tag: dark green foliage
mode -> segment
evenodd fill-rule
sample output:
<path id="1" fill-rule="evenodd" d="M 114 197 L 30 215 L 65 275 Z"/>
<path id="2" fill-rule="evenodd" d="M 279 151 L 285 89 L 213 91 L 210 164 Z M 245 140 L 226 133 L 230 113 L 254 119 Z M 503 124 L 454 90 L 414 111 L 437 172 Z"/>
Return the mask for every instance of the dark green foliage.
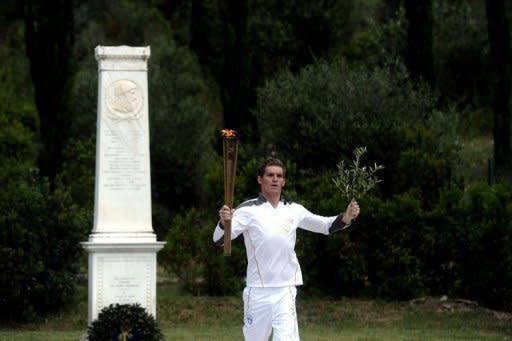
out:
<path id="1" fill-rule="evenodd" d="M 223 107 L 223 126 L 239 129 L 247 126 L 249 114 L 249 105 L 248 101 L 250 80 L 249 67 L 248 30 L 248 0 L 226 0 L 220 2 L 220 21 L 224 24 L 221 30 L 222 38 L 221 42 L 224 63 L 220 69 L 220 76 L 218 79 L 220 90 L 220 97 Z"/>
<path id="2" fill-rule="evenodd" d="M 256 123 L 250 112 L 255 102 L 255 89 L 282 67 L 289 66 L 295 71 L 312 62 L 317 58 L 329 54 L 333 48 L 350 40 L 351 29 L 359 17 L 354 18 L 354 2 L 346 0 L 306 2 L 300 1 L 222 0 L 198 0 L 182 6 L 179 11 L 182 15 L 173 22 L 189 15 L 190 34 L 184 38 L 196 54 L 207 77 L 213 78 L 219 86 L 219 93 L 223 108 L 223 122 L 227 127 L 249 131 L 256 128 Z M 251 138 L 258 140 L 257 131 L 252 131 Z"/>
<path id="3" fill-rule="evenodd" d="M 422 79 L 430 85 L 434 85 L 435 79 L 434 75 L 433 44 L 433 0 L 421 0 L 419 1 L 404 1 L 405 15 L 408 23 L 407 28 L 407 44 L 405 56 L 405 63 L 412 76 L 416 79 Z"/>
<path id="4" fill-rule="evenodd" d="M 69 300 L 73 293 L 74 280 L 81 252 L 79 243 L 84 237 L 89 224 L 85 211 L 72 202 L 68 190 L 58 183 L 52 192 L 46 178 L 41 178 L 35 165 L 37 154 L 34 132 L 31 127 L 37 126 L 38 119 L 32 106 L 19 104 L 20 109 L 16 110 L 15 101 L 4 92 L 5 99 L 0 106 L 0 181 L 2 188 L 0 195 L 0 259 L 0 277 L 1 305 L 11 308 L 2 310 L 0 320 L 27 320 L 56 309 Z"/>
<path id="5" fill-rule="evenodd" d="M 195 204 L 193 200 L 197 198 L 201 198 L 205 174 L 214 156 L 213 141 L 214 137 L 217 132 L 214 118 L 208 111 L 210 104 L 208 100 L 207 88 L 201 76 L 199 66 L 194 58 L 187 49 L 179 47 L 171 42 L 162 42 L 154 50 L 150 62 L 153 71 L 149 73 L 150 105 L 150 125 L 152 182 L 159 185 L 153 187 L 154 197 L 156 202 L 166 205 L 170 210 Z"/>
<path id="6" fill-rule="evenodd" d="M 399 70 L 405 68 L 403 64 L 405 51 L 407 43 L 407 21 L 405 17 L 405 10 L 398 3 L 396 10 L 392 8 L 393 13 L 389 13 L 387 20 L 381 22 L 370 20 L 370 24 L 368 29 L 355 32 L 352 41 L 341 49 L 342 54 L 350 65 L 364 65 L 372 67 L 381 67 L 385 66 L 390 67 L 397 67 Z M 391 4 L 387 1 L 386 4 Z"/>
<path id="7" fill-rule="evenodd" d="M 218 295 L 233 294 L 241 290 L 244 270 L 245 257 L 241 238 L 233 243 L 231 257 L 225 257 L 221 248 L 214 243 L 212 239 L 213 232 L 216 222 L 214 213 L 207 211 L 199 211 L 193 208 L 183 214 L 175 217 L 169 230 L 165 247 L 159 254 L 159 262 L 171 273 L 177 275 L 184 289 L 197 295 L 202 294 Z"/>
<path id="8" fill-rule="evenodd" d="M 65 183 L 74 203 L 87 210 L 89 215 L 93 217 L 95 179 L 95 153 L 96 149 L 95 142 L 96 142 L 95 135 L 87 139 L 73 139 L 69 141 L 64 151 L 64 157 L 66 161 L 62 166 L 63 170 L 59 176 L 59 180 L 63 185 Z"/>
<path id="9" fill-rule="evenodd" d="M 461 0 L 452 2 L 442 1 L 434 1 L 433 9 L 434 29 L 434 58 L 437 78 L 436 85 L 443 102 L 448 103 L 454 103 L 463 108 L 490 104 L 488 78 L 489 67 L 488 58 L 488 40 L 485 7 L 485 2 Z M 488 132 L 489 126 L 480 124 L 470 125 L 474 129 L 480 129 Z M 470 67 L 472 72 L 467 72 Z"/>
<path id="10" fill-rule="evenodd" d="M 493 133 L 494 141 L 494 166 L 497 177 L 501 180 L 512 180 L 510 173 L 510 169 L 512 164 L 510 157 L 512 153 L 512 122 L 510 105 L 512 86 L 512 63 L 509 58 L 512 57 L 511 49 L 509 19 L 505 10 L 505 0 L 486 0 L 486 10 L 488 26 L 489 46 L 492 69 L 490 80 L 490 84 L 492 89 L 492 102 L 494 125 Z"/>
<path id="11" fill-rule="evenodd" d="M 275 1 L 253 0 L 248 2 L 251 10 L 249 20 L 249 32 L 250 44 L 254 49 L 258 63 L 264 72 L 270 75 L 276 70 L 285 66 L 289 66 L 295 71 L 315 61 L 316 58 L 324 56 L 333 48 L 349 40 L 352 28 L 356 25 L 355 21 L 359 18 L 354 13 L 354 1 L 343 0 L 306 2 L 300 1 Z"/>
<path id="12" fill-rule="evenodd" d="M 371 292 L 380 297 L 389 297 L 395 299 L 404 299 L 411 298 L 424 293 L 424 289 L 421 267 L 423 259 L 421 258 L 424 234 L 424 227 L 422 219 L 423 212 L 421 208 L 421 202 L 416 192 L 403 194 L 385 202 L 373 201 L 374 206 L 369 205 L 370 214 L 357 223 L 361 225 L 361 232 L 355 226 L 354 233 L 361 234 L 359 238 L 366 238 L 365 257 L 368 262 L 368 281 L 372 283 Z"/>
<path id="13" fill-rule="evenodd" d="M 165 247 L 158 255 L 160 263 L 171 273 L 176 275 L 185 289 L 195 293 L 199 292 L 199 280 L 202 276 L 202 266 L 199 257 L 201 257 L 201 249 L 206 236 L 202 235 L 202 222 L 199 217 L 200 213 L 195 209 L 191 209 L 184 216 L 180 215 L 176 215 L 173 220 L 172 225 L 168 233 Z"/>
<path id="14" fill-rule="evenodd" d="M 457 114 L 451 112 L 445 113 L 433 112 L 428 120 L 422 123 L 403 130 L 404 137 L 398 162 L 394 171 L 388 179 L 393 185 L 393 192 L 398 193 L 406 192 L 412 188 L 418 190 L 423 207 L 430 207 L 437 202 L 439 195 L 439 190 L 452 181 L 452 169 L 458 160 L 457 154 L 460 148 L 456 131 Z M 417 172 L 421 171 L 421 177 Z"/>
<path id="15" fill-rule="evenodd" d="M 419 191 L 411 191 L 385 201 L 369 196 L 359 199 L 363 213 L 348 230 L 329 237 L 300 233 L 297 249 L 304 273 L 307 291 L 335 295 L 358 295 L 365 294 L 382 298 L 407 299 L 421 295 L 445 295 L 474 299 L 486 306 L 510 310 L 511 291 L 509 285 L 512 279 L 511 258 L 512 218 L 511 193 L 509 188 L 476 184 L 465 191 L 462 186 L 449 185 L 443 188 L 439 200 L 426 206 L 431 209 L 423 209 L 422 198 Z M 330 195 L 325 191 L 324 202 L 336 202 L 340 199 Z M 322 250 L 322 259 L 308 256 L 317 253 Z"/>
<path id="16" fill-rule="evenodd" d="M 477 183 L 471 186 L 466 190 L 456 186 L 449 187 L 444 190 L 439 204 L 429 215 L 428 220 L 431 225 L 430 238 L 432 251 L 428 274 L 430 287 L 441 289 L 450 294 L 465 297 L 471 297 L 488 306 L 510 309 L 510 301 L 512 294 L 509 284 L 512 280 L 512 269 L 511 265 L 512 251 L 510 244 L 512 237 L 512 216 L 511 195 L 510 189 L 499 185 L 492 186 Z"/>
<path id="17" fill-rule="evenodd" d="M 159 341 L 165 339 L 157 322 L 153 316 L 147 313 L 145 309 L 138 304 L 112 304 L 107 307 L 103 308 L 98 317 L 88 328 L 88 341 L 95 341 L 122 340 L 143 341 Z"/>
<path id="18" fill-rule="evenodd" d="M 352 70 L 342 63 L 319 63 L 305 68 L 296 76 L 289 72 L 284 72 L 278 77 L 259 90 L 258 106 L 255 113 L 261 128 L 262 144 L 272 151 L 276 151 L 297 163 L 299 169 L 325 170 L 338 163 L 340 159 L 351 159 L 354 147 L 365 146 L 369 149 L 368 158 L 386 167 L 383 171 L 384 187 L 388 193 L 392 191 L 391 172 L 396 168 L 405 139 L 404 130 L 425 122 L 431 114 L 434 102 L 434 98 L 426 88 L 414 87 L 407 79 L 407 74 L 385 69 L 370 70 L 365 68 Z"/>
<path id="19" fill-rule="evenodd" d="M 366 295 L 383 298 L 404 299 L 414 297 L 425 292 L 421 270 L 422 225 L 420 203 L 412 194 L 406 194 L 384 202 L 370 195 L 358 199 L 363 211 L 362 215 L 346 230 L 327 237 L 301 232 L 297 250 L 303 269 L 306 291 L 339 296 Z M 331 194 L 323 197 L 325 202 L 337 203 L 330 210 L 331 214 L 345 210 L 340 204 L 342 198 L 334 191 L 330 191 Z M 319 258 L 310 256 L 315 255 L 321 250 L 323 255 Z"/>
<path id="20" fill-rule="evenodd" d="M 27 105 L 15 111 L 13 107 L 2 108 L 2 103 L 0 105 L 0 180 L 5 181 L 14 179 L 20 177 L 19 173 L 27 170 L 32 167 L 37 156 L 37 146 L 34 141 L 36 135 L 33 130 L 29 128 L 30 125 L 35 126 L 38 121 L 36 113 L 33 107 Z M 10 99 L 6 99 L 7 104 Z"/>
<path id="21" fill-rule="evenodd" d="M 244 286 L 244 282 L 246 269 L 246 259 L 245 247 L 243 243 L 243 238 L 238 238 L 232 242 L 232 249 L 231 256 L 227 257 L 223 254 L 222 248 L 213 243 L 212 238 L 214 225 L 203 225 L 208 234 L 207 235 L 208 239 L 202 239 L 207 242 L 203 255 L 204 269 L 203 275 L 204 277 L 204 283 L 202 283 L 203 292 L 210 295 L 228 295 L 239 294 Z"/>
<path id="22" fill-rule="evenodd" d="M 25 178 L 5 181 L 0 196 L 0 258 L 4 261 L 0 262 L 0 286 L 2 293 L 0 300 L 2 305 L 11 308 L 2 310 L 0 319 L 5 320 L 16 319 L 21 320 L 30 319 L 37 315 L 43 315 L 60 307 L 70 299 L 74 291 L 74 278 L 78 270 L 78 265 L 82 251 L 79 242 L 84 239 L 90 223 L 83 211 L 71 202 L 69 194 L 60 187 L 51 192 L 47 182 L 25 170 Z"/>
<path id="23" fill-rule="evenodd" d="M 49 178 L 52 189 L 56 187 L 56 178 L 61 169 L 63 159 L 62 155 L 66 139 L 67 139 L 71 122 L 68 112 L 70 87 L 75 70 L 73 54 L 74 38 L 74 2 L 65 0 L 52 1 L 38 0 L 30 0 L 25 2 L 24 8 L 26 53 L 30 63 L 30 73 L 34 87 L 35 101 L 40 120 L 40 140 L 42 147 L 39 153 L 38 164 L 41 174 Z"/>

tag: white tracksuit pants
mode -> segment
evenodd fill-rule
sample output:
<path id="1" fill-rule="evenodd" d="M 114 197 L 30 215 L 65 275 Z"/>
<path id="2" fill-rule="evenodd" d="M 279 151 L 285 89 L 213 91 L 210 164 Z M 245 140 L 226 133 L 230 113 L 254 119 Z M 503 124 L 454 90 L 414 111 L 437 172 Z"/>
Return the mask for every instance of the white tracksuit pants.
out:
<path id="1" fill-rule="evenodd" d="M 272 287 L 268 288 L 246 287 L 243 292 L 244 310 L 244 322 L 243 331 L 246 341 L 268 341 L 273 330 L 273 341 L 299 341 L 299 335 L 295 303 L 297 289 L 293 286 L 288 287 Z"/>

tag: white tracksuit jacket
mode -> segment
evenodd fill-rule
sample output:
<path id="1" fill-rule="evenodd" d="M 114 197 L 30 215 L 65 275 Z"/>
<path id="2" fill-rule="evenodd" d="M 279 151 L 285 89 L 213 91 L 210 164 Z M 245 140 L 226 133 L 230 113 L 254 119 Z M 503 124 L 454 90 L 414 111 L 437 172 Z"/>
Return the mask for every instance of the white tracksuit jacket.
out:
<path id="1" fill-rule="evenodd" d="M 232 218 L 232 240 L 243 233 L 248 263 L 247 268 L 246 287 L 281 287 L 302 285 L 303 281 L 300 266 L 294 249 L 296 241 L 296 229 L 300 228 L 310 231 L 327 235 L 331 233 L 349 227 L 342 222 L 342 215 L 329 217 L 320 216 L 312 213 L 299 204 L 281 200 L 275 209 L 261 193 L 258 198 L 246 201 L 239 206 L 235 211 Z M 222 246 L 224 232 L 218 222 L 213 235 L 213 240 Z"/>

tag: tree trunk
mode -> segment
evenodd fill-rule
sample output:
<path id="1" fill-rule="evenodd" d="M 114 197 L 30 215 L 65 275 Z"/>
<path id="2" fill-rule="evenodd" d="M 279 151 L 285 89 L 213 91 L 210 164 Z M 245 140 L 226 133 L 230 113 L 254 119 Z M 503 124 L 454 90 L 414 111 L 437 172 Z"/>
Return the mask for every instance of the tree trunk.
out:
<path id="1" fill-rule="evenodd" d="M 212 8 L 212 5 L 205 0 L 192 0 L 191 3 L 190 26 L 190 40 L 189 44 L 191 49 L 195 52 L 202 68 L 206 73 L 217 75 L 215 64 L 218 63 L 218 57 L 215 52 L 216 33 L 215 19 L 213 17 L 215 13 Z"/>
<path id="2" fill-rule="evenodd" d="M 430 85 L 434 87 L 433 39 L 433 27 L 432 4 L 432 0 L 404 0 L 406 18 L 408 23 L 407 30 L 407 45 L 405 53 L 405 63 L 413 78 L 418 79 L 422 79 Z"/>
<path id="3" fill-rule="evenodd" d="M 224 109 L 224 125 L 229 128 L 238 129 L 246 126 L 248 122 L 249 67 L 249 56 L 247 44 L 247 25 L 248 13 L 247 0 L 225 0 L 222 15 L 223 18 L 226 23 L 225 28 L 225 42 L 224 49 L 225 55 L 220 82 L 221 88 L 221 99 Z"/>
<path id="4" fill-rule="evenodd" d="M 381 2 L 381 3 L 378 8 L 379 8 L 379 18 L 383 21 L 392 19 L 396 18 L 397 13 L 400 8 L 401 2 L 403 1 L 399 0 L 388 0 Z"/>
<path id="5" fill-rule="evenodd" d="M 494 142 L 494 158 L 495 174 L 498 180 L 506 177 L 512 164 L 511 157 L 511 121 L 509 104 L 511 88 L 512 64 L 510 60 L 510 46 L 508 22 L 506 16 L 504 0 L 486 0 L 486 5 L 490 50 L 493 72 L 491 80 L 491 86 L 493 93 L 494 129 L 493 128 Z M 508 174 L 509 179 L 512 175 Z"/>
<path id="6" fill-rule="evenodd" d="M 35 103 L 40 117 L 40 139 L 42 146 L 38 161 L 41 174 L 48 177 L 53 189 L 55 184 L 55 179 L 61 168 L 64 143 L 68 135 L 70 124 L 70 114 L 67 109 L 71 76 L 73 37 L 73 0 L 25 0 L 25 39 L 27 55 L 30 62 L 30 71 L 34 87 L 35 97 Z"/>

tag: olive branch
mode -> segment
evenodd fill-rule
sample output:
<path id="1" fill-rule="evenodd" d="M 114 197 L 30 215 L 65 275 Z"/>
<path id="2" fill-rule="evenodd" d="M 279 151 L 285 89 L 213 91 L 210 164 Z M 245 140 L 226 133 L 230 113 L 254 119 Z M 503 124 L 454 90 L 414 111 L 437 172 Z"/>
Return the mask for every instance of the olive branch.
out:
<path id="1" fill-rule="evenodd" d="M 361 158 L 367 151 L 366 147 L 358 147 L 353 151 L 355 158 L 351 164 L 346 164 L 344 160 L 340 161 L 337 165 L 338 171 L 337 177 L 331 178 L 335 185 L 341 192 L 344 197 L 346 197 L 349 202 L 354 198 L 359 197 L 369 191 L 376 186 L 376 184 L 382 181 L 377 177 L 376 172 L 384 168 L 384 166 L 375 164 L 369 167 L 361 165 Z"/>

